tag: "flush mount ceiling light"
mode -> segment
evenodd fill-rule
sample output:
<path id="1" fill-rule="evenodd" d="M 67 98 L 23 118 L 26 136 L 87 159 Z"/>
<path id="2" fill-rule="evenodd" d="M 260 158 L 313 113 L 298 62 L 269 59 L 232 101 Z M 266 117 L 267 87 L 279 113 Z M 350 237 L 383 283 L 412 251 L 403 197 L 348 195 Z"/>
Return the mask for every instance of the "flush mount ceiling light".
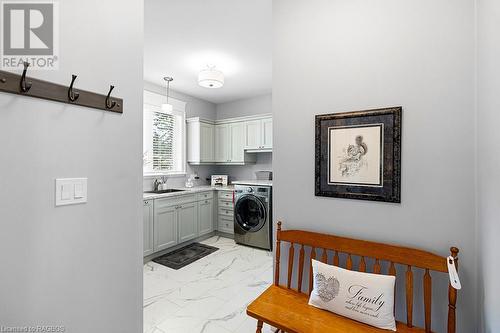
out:
<path id="1" fill-rule="evenodd" d="M 172 77 L 164 77 L 165 82 L 166 80 L 166 85 L 167 99 L 166 103 L 163 103 L 161 107 L 162 111 L 167 112 L 165 113 L 170 113 L 173 111 L 173 107 L 172 105 L 168 103 L 169 95 L 169 86 L 171 81 L 172 83 L 173 79 Z"/>
<path id="2" fill-rule="evenodd" d="M 198 82 L 200 86 L 213 89 L 216 88 L 221 88 L 224 84 L 224 75 L 221 71 L 216 69 L 215 66 L 208 66 L 207 68 L 200 71 L 198 78 Z"/>

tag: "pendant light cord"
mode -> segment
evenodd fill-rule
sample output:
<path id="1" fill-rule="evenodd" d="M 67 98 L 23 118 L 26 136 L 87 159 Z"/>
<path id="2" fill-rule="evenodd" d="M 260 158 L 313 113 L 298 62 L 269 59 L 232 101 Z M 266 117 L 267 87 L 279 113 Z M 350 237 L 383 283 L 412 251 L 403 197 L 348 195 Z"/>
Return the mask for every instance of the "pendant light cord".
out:
<path id="1" fill-rule="evenodd" d="M 173 79 L 172 77 L 164 77 L 164 79 L 167 83 L 166 87 L 167 93 L 167 103 L 168 105 L 169 97 L 169 92 L 170 82 L 174 80 Z"/>
<path id="2" fill-rule="evenodd" d="M 168 79 L 167 84 L 167 105 L 169 101 L 169 88 L 170 82 Z"/>

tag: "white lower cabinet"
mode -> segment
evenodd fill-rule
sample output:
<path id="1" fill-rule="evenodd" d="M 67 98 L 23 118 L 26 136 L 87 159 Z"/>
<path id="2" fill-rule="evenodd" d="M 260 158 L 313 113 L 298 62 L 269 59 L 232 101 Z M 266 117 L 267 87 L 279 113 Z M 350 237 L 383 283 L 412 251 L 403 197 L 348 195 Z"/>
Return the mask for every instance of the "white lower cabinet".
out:
<path id="1" fill-rule="evenodd" d="M 177 244 L 177 220 L 178 222 L 177 213 L 177 207 L 174 205 L 168 205 L 165 201 L 160 204 L 162 205 L 156 204 L 154 210 L 154 252 L 159 251 L 168 248 Z M 155 202 L 162 201 L 166 199 L 159 199 Z"/>
<path id="2" fill-rule="evenodd" d="M 154 243 L 153 239 L 154 235 L 153 230 L 154 230 L 153 225 L 153 219 L 154 221 L 153 212 L 153 200 L 144 200 L 143 203 L 143 255 L 146 256 L 152 254 L 154 251 Z"/>
<path id="3" fill-rule="evenodd" d="M 214 212 L 213 205 L 213 199 L 206 199 L 208 200 L 203 200 L 198 203 L 199 221 L 199 235 L 201 236 L 209 233 L 214 230 L 213 219 Z"/>
<path id="4" fill-rule="evenodd" d="M 179 243 L 180 243 L 196 238 L 198 235 L 198 219 L 197 202 L 186 203 L 177 207 L 178 215 Z"/>
<path id="5" fill-rule="evenodd" d="M 143 225 L 144 257 L 157 252 L 191 240 L 214 231 L 214 207 L 213 190 L 196 194 L 153 199 L 143 201 Z"/>
<path id="6" fill-rule="evenodd" d="M 234 224 L 233 217 L 229 216 L 227 216 L 219 215 L 218 227 L 218 231 L 219 231 L 230 234 L 234 234 Z"/>
<path id="7" fill-rule="evenodd" d="M 234 204 L 233 199 L 234 201 L 234 196 L 232 191 L 218 191 L 218 224 L 217 229 L 218 231 L 230 234 L 234 234 Z"/>

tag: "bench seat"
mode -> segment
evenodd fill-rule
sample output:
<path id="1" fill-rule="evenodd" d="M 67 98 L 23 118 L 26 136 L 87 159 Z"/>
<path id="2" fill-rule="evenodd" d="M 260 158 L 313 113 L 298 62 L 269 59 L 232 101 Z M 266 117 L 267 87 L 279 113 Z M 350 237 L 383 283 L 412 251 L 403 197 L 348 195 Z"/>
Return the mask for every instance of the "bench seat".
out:
<path id="1" fill-rule="evenodd" d="M 367 333 L 386 333 L 391 331 L 376 328 L 324 310 L 308 305 L 308 295 L 278 286 L 272 285 L 247 307 L 247 314 L 256 319 L 267 323 L 288 333 L 323 333 L 327 332 L 332 333 L 356 333 L 360 332 Z M 410 328 L 404 323 L 397 322 L 397 332 L 410 333 L 425 332 L 424 329 L 414 327 Z"/>

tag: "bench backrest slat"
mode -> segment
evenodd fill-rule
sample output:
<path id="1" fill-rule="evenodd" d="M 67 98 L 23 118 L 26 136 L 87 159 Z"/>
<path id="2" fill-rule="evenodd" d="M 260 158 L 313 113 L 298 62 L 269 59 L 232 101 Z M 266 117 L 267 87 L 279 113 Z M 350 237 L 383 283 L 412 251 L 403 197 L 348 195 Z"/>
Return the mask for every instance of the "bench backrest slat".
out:
<path id="1" fill-rule="evenodd" d="M 425 327 L 426 331 L 430 332 L 431 330 L 431 311 L 432 289 L 432 281 L 429 269 L 426 269 L 425 272 L 423 280 L 424 288 L 424 303 L 425 323 Z"/>
<path id="2" fill-rule="evenodd" d="M 304 258 L 305 254 L 304 247 L 303 245 L 300 245 L 299 258 L 299 265 L 297 290 L 299 292 L 303 291 L 302 290 L 302 285 L 304 266 Z"/>
<path id="3" fill-rule="evenodd" d="M 288 263 L 288 275 L 287 288 L 291 288 L 292 277 L 294 260 L 294 243 L 291 243 L 290 246 L 289 250 Z"/>
<path id="4" fill-rule="evenodd" d="M 316 248 L 312 246 L 311 250 L 309 264 L 309 285 L 308 294 L 310 294 L 312 292 L 313 288 L 313 284 L 312 265 L 312 259 L 316 259 Z"/>
<path id="5" fill-rule="evenodd" d="M 407 320 L 407 324 L 408 328 L 413 326 L 412 322 L 413 308 L 413 275 L 412 268 L 409 264 L 407 267 L 406 276 L 406 298 Z"/>
<path id="6" fill-rule="evenodd" d="M 280 270 L 281 242 L 289 243 L 288 254 L 288 265 L 286 286 L 290 289 L 294 287 L 291 277 L 295 277 L 297 292 L 311 293 L 313 288 L 312 259 L 317 259 L 328 264 L 329 251 L 333 256 L 333 265 L 339 266 L 340 254 L 346 255 L 345 265 L 347 269 L 352 270 L 354 265 L 353 256 L 360 258 L 357 267 L 359 272 L 365 272 L 369 271 L 367 264 L 368 257 L 374 259 L 371 273 L 382 274 L 382 262 L 389 262 L 387 274 L 396 276 L 396 264 L 406 266 L 405 278 L 407 326 L 413 327 L 414 281 L 413 267 L 425 270 L 423 278 L 423 289 L 425 324 L 425 332 L 431 333 L 432 285 L 431 271 L 447 273 L 448 269 L 445 257 L 436 255 L 430 252 L 394 245 L 354 239 L 299 230 L 281 230 L 281 222 L 278 222 L 276 244 L 275 276 L 274 285 L 280 285 Z M 448 333 L 455 333 L 456 306 L 457 291 L 449 284 L 448 295 L 449 304 L 448 309 Z M 458 270 L 458 248 L 451 247 L 451 256 L 455 258 L 455 264 Z M 303 287 L 303 275 L 308 273 L 309 281 L 307 288 Z M 294 264 L 296 260 L 295 247 L 298 247 L 298 265 Z M 294 275 L 294 266 L 296 266 L 297 271 Z M 306 247 L 310 249 L 306 253 Z"/>
<path id="7" fill-rule="evenodd" d="M 366 265 L 364 257 L 365 256 L 361 256 L 359 264 L 359 268 L 358 271 L 361 272 L 366 272 Z"/>

